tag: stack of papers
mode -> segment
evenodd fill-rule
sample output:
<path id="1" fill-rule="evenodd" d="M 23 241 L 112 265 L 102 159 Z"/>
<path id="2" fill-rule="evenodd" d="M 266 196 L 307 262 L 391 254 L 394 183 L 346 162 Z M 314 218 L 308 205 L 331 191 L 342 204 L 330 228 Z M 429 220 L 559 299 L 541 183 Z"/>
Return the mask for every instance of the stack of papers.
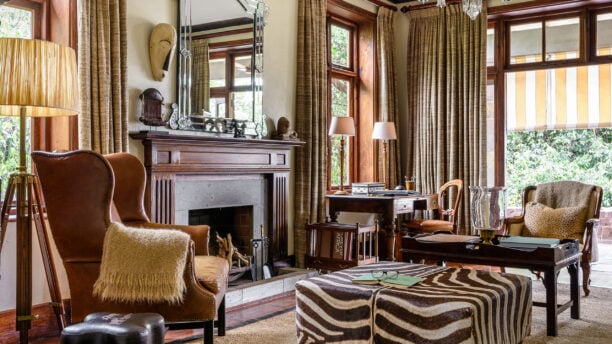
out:
<path id="1" fill-rule="evenodd" d="M 552 238 L 527 237 L 519 236 L 511 236 L 501 240 L 499 245 L 503 247 L 514 248 L 521 248 L 534 249 L 540 247 L 554 247 L 560 244 L 560 239 Z"/>
<path id="2" fill-rule="evenodd" d="M 396 278 L 388 278 L 380 280 L 373 277 L 371 273 L 367 273 L 356 277 L 352 279 L 352 283 L 360 284 L 379 285 L 397 288 L 406 289 L 417 283 L 421 282 L 421 278 L 413 276 L 399 274 Z"/>

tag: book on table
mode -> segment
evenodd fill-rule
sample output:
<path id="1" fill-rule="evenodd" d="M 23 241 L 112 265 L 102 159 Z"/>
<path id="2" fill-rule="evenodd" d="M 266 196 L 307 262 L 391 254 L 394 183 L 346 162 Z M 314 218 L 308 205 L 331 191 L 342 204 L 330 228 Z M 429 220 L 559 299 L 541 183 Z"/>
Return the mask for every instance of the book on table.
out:
<path id="1" fill-rule="evenodd" d="M 477 236 L 463 235 L 449 234 L 445 234 L 439 233 L 441 234 L 424 235 L 426 236 L 417 237 L 416 240 L 420 242 L 452 243 L 475 242 L 480 241 L 480 238 Z"/>
<path id="2" fill-rule="evenodd" d="M 372 273 L 368 273 L 366 274 L 360 275 L 352 279 L 352 283 L 359 284 L 378 285 L 396 288 L 402 288 L 406 289 L 420 282 L 421 282 L 421 278 L 407 275 L 399 274 L 394 278 L 386 278 L 382 279 L 374 277 Z"/>
<path id="3" fill-rule="evenodd" d="M 512 236 L 505 238 L 501 239 L 499 245 L 503 247 L 514 248 L 524 248 L 528 249 L 530 248 L 534 249 L 540 247 L 546 247 L 551 248 L 556 246 L 560 244 L 560 239 L 554 238 L 528 237 L 522 236 Z"/>

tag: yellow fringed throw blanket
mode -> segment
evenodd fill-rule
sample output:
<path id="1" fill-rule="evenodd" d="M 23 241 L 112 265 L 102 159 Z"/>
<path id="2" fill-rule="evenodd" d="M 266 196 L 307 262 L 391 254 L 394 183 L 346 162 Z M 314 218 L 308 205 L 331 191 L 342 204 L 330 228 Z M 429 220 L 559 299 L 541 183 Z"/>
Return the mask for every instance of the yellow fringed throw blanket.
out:
<path id="1" fill-rule="evenodd" d="M 183 277 L 190 240 L 190 235 L 176 230 L 131 228 L 118 223 L 112 223 L 109 227 L 105 236 L 99 277 L 94 286 L 93 294 L 105 301 L 126 302 L 162 302 L 181 303 L 186 286 Z"/>

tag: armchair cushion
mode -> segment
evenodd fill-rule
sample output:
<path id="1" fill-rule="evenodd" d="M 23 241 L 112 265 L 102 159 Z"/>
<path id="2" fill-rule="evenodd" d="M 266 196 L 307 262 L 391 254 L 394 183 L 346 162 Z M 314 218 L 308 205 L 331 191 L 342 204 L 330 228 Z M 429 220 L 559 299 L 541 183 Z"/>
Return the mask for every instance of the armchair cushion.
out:
<path id="1" fill-rule="evenodd" d="M 541 237 L 578 239 L 582 244 L 587 214 L 587 208 L 578 206 L 553 209 L 541 203 L 535 202 L 528 202 L 525 208 L 525 224 L 522 235 L 526 236 Z"/>
<path id="2" fill-rule="evenodd" d="M 229 265 L 226 259 L 215 256 L 195 256 L 194 259 L 195 273 L 198 280 L 206 289 L 215 294 L 222 290 L 227 286 L 228 282 Z"/>
<path id="3" fill-rule="evenodd" d="M 190 238 L 188 234 L 175 230 L 155 230 L 139 228 L 127 227 L 119 223 L 111 223 L 105 236 L 99 277 L 94 286 L 94 295 L 106 301 L 133 302 L 162 302 L 181 303 L 186 286 L 183 276 L 190 242 Z"/>

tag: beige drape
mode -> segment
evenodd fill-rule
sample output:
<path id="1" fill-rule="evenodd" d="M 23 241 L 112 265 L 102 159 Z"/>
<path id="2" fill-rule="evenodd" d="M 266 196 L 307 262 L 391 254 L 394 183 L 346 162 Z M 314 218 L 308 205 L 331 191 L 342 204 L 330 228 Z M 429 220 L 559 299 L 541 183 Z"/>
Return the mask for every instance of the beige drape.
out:
<path id="1" fill-rule="evenodd" d="M 209 111 L 210 85 L 209 52 L 208 39 L 192 40 L 192 73 L 191 106 L 192 111 L 202 115 L 202 110 Z"/>
<path id="2" fill-rule="evenodd" d="M 449 5 L 444 9 L 432 8 L 409 13 L 410 19 L 407 50 L 408 66 L 408 121 L 409 129 L 407 163 L 407 173 L 417 176 L 417 188 L 426 193 L 435 192 L 446 181 L 456 178 L 464 180 L 464 196 L 461 203 L 460 228 L 469 231 L 469 185 L 486 185 L 486 27 L 486 6 L 474 22 L 462 11 L 460 5 Z"/>
<path id="3" fill-rule="evenodd" d="M 79 117 L 79 127 L 80 149 L 90 149 L 103 154 L 127 151 L 128 137 L 127 59 L 126 22 L 126 6 L 125 0 L 79 0 L 78 5 L 79 21 L 78 54 L 81 106 L 81 113 Z"/>
<path id="4" fill-rule="evenodd" d="M 304 256 L 307 247 L 305 227 L 306 223 L 324 222 L 325 218 L 325 197 L 327 178 L 326 163 L 327 123 L 327 82 L 326 59 L 326 0 L 298 0 L 298 39 L 296 109 L 296 131 L 307 144 L 296 149 L 295 160 L 295 249 L 297 264 L 301 268 L 304 264 Z"/>
<path id="5" fill-rule="evenodd" d="M 400 126 L 398 113 L 397 83 L 396 78 L 394 52 L 395 47 L 394 38 L 394 11 L 384 7 L 380 7 L 378 11 L 377 20 L 377 61 L 380 78 L 379 97 L 379 121 L 394 122 L 398 139 L 388 141 L 388 159 L 387 174 L 388 186 L 391 188 L 402 183 L 401 172 L 399 142 L 400 138 L 399 133 Z M 382 159 L 378 159 L 379 163 L 377 167 L 379 172 L 378 175 L 382 175 Z"/>

